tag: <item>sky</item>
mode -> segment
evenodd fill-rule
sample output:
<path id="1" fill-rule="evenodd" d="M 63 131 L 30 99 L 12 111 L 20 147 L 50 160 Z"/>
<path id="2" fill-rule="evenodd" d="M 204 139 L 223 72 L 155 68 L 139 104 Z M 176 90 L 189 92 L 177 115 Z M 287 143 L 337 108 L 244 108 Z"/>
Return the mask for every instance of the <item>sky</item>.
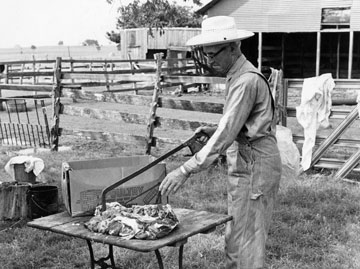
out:
<path id="1" fill-rule="evenodd" d="M 98 41 L 100 45 L 108 45 L 112 43 L 106 39 L 106 31 L 116 30 L 116 25 L 117 9 L 120 4 L 126 5 L 132 0 L 114 0 L 112 5 L 107 3 L 106 0 L 0 0 L 0 16 L 1 20 L 0 33 L 0 48 L 5 48 L 38 46 L 47 46 L 58 45 L 59 41 L 63 41 L 64 45 L 80 45 L 87 39 L 94 39 Z M 192 1 L 175 0 L 170 2 L 175 2 L 184 5 L 192 5 Z"/>

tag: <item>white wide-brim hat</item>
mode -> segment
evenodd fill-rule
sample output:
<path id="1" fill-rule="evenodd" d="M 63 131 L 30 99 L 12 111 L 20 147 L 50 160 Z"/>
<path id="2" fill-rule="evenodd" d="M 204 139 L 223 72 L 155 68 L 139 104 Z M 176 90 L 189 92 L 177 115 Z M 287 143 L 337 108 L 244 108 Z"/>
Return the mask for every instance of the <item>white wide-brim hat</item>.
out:
<path id="1" fill-rule="evenodd" d="M 188 46 L 207 46 L 214 45 L 236 41 L 245 39 L 250 37 L 254 35 L 254 33 L 250 31 L 237 29 L 234 17 L 224 16 L 215 16 L 205 19 L 202 23 L 201 34 L 194 37 L 188 40 L 186 44 Z"/>

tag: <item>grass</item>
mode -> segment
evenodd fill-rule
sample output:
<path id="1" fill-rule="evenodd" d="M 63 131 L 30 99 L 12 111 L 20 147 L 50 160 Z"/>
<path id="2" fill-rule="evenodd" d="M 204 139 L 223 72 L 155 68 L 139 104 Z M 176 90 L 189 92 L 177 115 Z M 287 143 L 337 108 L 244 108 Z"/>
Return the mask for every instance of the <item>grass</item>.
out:
<path id="1" fill-rule="evenodd" d="M 313 172 L 301 175 L 296 181 L 282 180 L 281 187 L 267 246 L 267 268 L 287 269 L 296 268 L 307 269 L 325 268 L 341 269 L 360 268 L 360 193 L 359 186 L 334 180 L 332 173 L 325 171 L 319 173 Z M 0 225 L 0 268 L 6 269 L 49 268 L 89 268 L 89 255 L 85 241 L 27 227 L 24 221 L 18 222 L 2 221 Z M 220 164 L 215 164 L 210 169 L 192 176 L 171 200 L 172 206 L 226 213 L 226 168 Z M 123 155 L 144 154 L 144 149 L 129 145 L 119 145 L 69 138 L 66 140 L 62 139 L 63 145 L 73 145 L 72 151 L 52 153 L 39 153 L 35 155 L 45 160 L 46 166 L 42 177 L 52 184 L 59 184 L 61 164 L 63 161 L 112 157 Z M 213 233 L 191 237 L 184 249 L 184 268 L 224 268 L 224 226 L 220 226 Z M 138 253 L 133 251 L 114 248 L 117 266 L 121 268 L 158 268 L 154 253 Z M 164 260 L 165 268 L 177 268 L 177 248 L 163 248 L 161 252 Z M 182 152 L 167 159 L 167 168 L 169 172 L 186 159 Z M 13 148 L 1 148 L 0 164 L 4 166 L 13 153 Z M 106 255 L 107 247 L 101 244 L 95 244 L 95 256 Z M 153 153 L 158 156 L 163 152 L 158 150 Z M 1 172 L 0 176 L 7 176 Z"/>

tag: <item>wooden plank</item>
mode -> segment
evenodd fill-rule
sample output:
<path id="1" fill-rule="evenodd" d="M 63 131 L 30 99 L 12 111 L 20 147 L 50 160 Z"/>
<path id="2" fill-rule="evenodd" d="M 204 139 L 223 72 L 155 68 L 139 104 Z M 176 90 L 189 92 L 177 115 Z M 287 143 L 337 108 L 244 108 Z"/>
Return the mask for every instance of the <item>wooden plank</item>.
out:
<path id="1" fill-rule="evenodd" d="M 343 165 L 344 166 L 340 167 L 334 177 L 336 179 L 342 179 L 346 177 L 351 171 L 359 165 L 360 159 L 360 150 L 359 150 L 351 156 Z"/>
<path id="2" fill-rule="evenodd" d="M 63 61 L 64 63 L 68 63 L 72 61 L 74 63 L 103 63 L 104 61 L 105 60 L 95 59 L 90 59 L 92 60 L 86 59 L 74 59 L 68 60 L 70 59 L 64 59 Z M 111 59 L 107 59 L 107 62 L 110 63 L 129 63 L 129 60 Z M 146 62 L 155 63 L 155 60 L 151 59 L 135 59 L 131 61 L 138 62 Z"/>
<path id="3" fill-rule="evenodd" d="M 350 109 L 334 108 L 333 107 L 331 111 L 329 117 L 332 119 L 345 119 L 347 116 L 351 111 Z M 296 108 L 292 107 L 287 107 L 286 110 L 287 116 L 290 117 L 296 117 Z"/>
<path id="4" fill-rule="evenodd" d="M 174 245 L 178 242 L 183 241 L 190 237 L 199 233 L 205 232 L 231 220 L 232 216 L 204 211 L 199 211 L 187 209 L 181 209 L 175 208 L 174 211 L 180 222 L 178 226 L 168 235 L 162 238 L 155 240 L 141 240 L 137 239 L 125 240 L 120 238 L 120 237 L 91 232 L 84 227 L 84 222 L 88 221 L 91 216 L 79 217 L 70 222 L 68 217 L 64 216 L 65 212 L 38 219 L 32 221 L 27 224 L 30 227 L 46 230 L 74 237 L 111 245 L 133 250 L 143 252 L 148 252 L 156 250 L 166 246 L 170 246 Z M 64 219 L 64 223 L 60 225 L 57 221 L 62 218 Z"/>
<path id="5" fill-rule="evenodd" d="M 16 60 L 14 61 L 0 61 L 0 64 L 9 65 L 14 65 L 19 64 L 17 65 L 26 64 L 32 64 L 33 62 L 33 60 Z M 55 60 L 36 60 L 36 63 L 55 63 Z"/>
<path id="6" fill-rule="evenodd" d="M 358 113 L 358 109 L 356 106 L 347 116 L 344 121 L 342 121 L 328 137 L 321 144 L 313 153 L 311 162 L 310 167 L 311 168 L 314 164 L 318 162 L 323 155 L 325 151 L 335 143 L 341 136 L 350 125 L 359 117 Z"/>
<path id="7" fill-rule="evenodd" d="M 149 104 L 150 110 L 149 116 L 147 124 L 147 142 L 146 149 L 145 153 L 149 155 L 151 154 L 151 148 L 155 146 L 156 145 L 154 139 L 153 141 L 153 136 L 154 130 L 157 126 L 158 122 L 157 121 L 156 112 L 158 105 L 158 100 L 160 92 L 161 86 L 160 87 L 161 75 L 161 69 L 163 53 L 156 53 L 155 56 L 157 68 L 156 69 L 156 79 L 154 85 L 153 93 L 151 101 Z"/>
<path id="8" fill-rule="evenodd" d="M 96 81 L 91 81 L 81 82 L 79 81 L 75 83 L 61 82 L 61 86 L 64 88 L 74 88 L 91 87 L 105 86 L 107 85 L 106 82 Z M 132 83 L 134 82 L 132 81 L 117 81 L 113 82 L 109 82 L 108 85 L 112 86 L 121 85 Z"/>
<path id="9" fill-rule="evenodd" d="M 315 71 L 316 76 L 319 76 L 320 70 L 320 63 L 321 47 L 321 33 L 319 30 L 317 33 L 316 53 L 316 73 Z"/>
<path id="10" fill-rule="evenodd" d="M 201 102 L 188 100 L 160 97 L 158 101 L 158 106 L 162 108 L 173 109 L 177 109 L 191 111 L 196 111 L 210 113 L 222 114 L 223 110 L 223 103 L 217 103 Z M 94 98 L 107 102 L 114 102 L 122 104 L 127 104 L 144 106 L 148 106 L 151 102 L 151 97 L 142 95 L 112 95 L 114 94 L 104 92 L 100 94 L 95 94 Z M 86 95 L 86 97 L 92 96 L 90 92 L 90 95 Z"/>
<path id="11" fill-rule="evenodd" d="M 161 97 L 159 100 L 159 106 L 163 108 L 176 109 L 186 110 L 191 111 L 195 111 L 211 113 L 222 114 L 223 112 L 223 106 L 225 106 L 221 103 L 216 103 L 202 102 L 186 100 L 176 99 L 167 98 Z"/>
<path id="12" fill-rule="evenodd" d="M 359 89 L 360 91 L 360 79 L 334 79 L 335 85 L 334 89 Z M 293 88 L 297 88 L 302 89 L 304 79 L 285 79 L 286 82 L 287 80 L 288 89 Z"/>
<path id="13" fill-rule="evenodd" d="M 72 135 L 82 137 L 87 139 L 103 141 L 104 142 L 112 142 L 122 144 L 135 144 L 141 146 L 146 146 L 146 136 L 121 133 L 113 133 L 97 131 L 85 130 L 73 130 L 63 129 L 63 135 Z M 161 148 L 162 146 L 169 145 L 178 145 L 186 141 L 184 139 L 180 139 L 175 137 L 171 138 L 162 137 L 156 136 L 158 137 L 154 137 L 157 146 Z"/>
<path id="14" fill-rule="evenodd" d="M 216 77 L 196 76 L 182 76 L 184 75 L 179 76 L 169 75 L 164 75 L 163 78 L 163 82 L 176 83 L 180 82 L 185 83 L 190 83 L 209 84 L 224 84 L 225 82 L 225 78 L 221 77 Z"/>
<path id="15" fill-rule="evenodd" d="M 10 90 L 29 91 L 35 91 L 50 92 L 53 90 L 53 86 L 51 85 L 29 85 L 11 84 L 0 84 L 0 89 L 3 90 Z"/>
<path id="16" fill-rule="evenodd" d="M 12 220 L 25 219 L 28 215 L 28 211 L 27 194 L 29 190 L 30 184 L 23 184 L 15 182 L 5 182 L 2 184 L 0 184 L 0 220 Z"/>
<path id="17" fill-rule="evenodd" d="M 42 76 L 53 76 L 53 72 L 49 71 L 27 71 L 23 72 L 11 72 L 6 75 L 10 78 L 17 77 L 32 77 L 37 76 L 35 77 Z"/>
<path id="18" fill-rule="evenodd" d="M 351 79 L 352 75 L 353 58 L 353 53 L 354 37 L 354 31 L 350 31 L 349 36 L 349 45 L 348 62 L 348 79 Z"/>
<path id="19" fill-rule="evenodd" d="M 327 158 L 322 158 L 313 166 L 316 168 L 336 169 L 335 170 L 339 169 L 345 164 L 346 160 L 337 159 Z M 352 171 L 356 172 L 360 172 L 360 168 L 359 165 L 352 170 Z"/>
<path id="20" fill-rule="evenodd" d="M 98 109 L 88 108 L 84 107 L 80 107 L 69 105 L 64 107 L 64 114 L 75 116 L 87 117 L 90 118 L 110 120 L 115 120 L 120 122 L 129 123 L 135 124 L 146 125 L 149 117 L 145 114 L 139 114 L 129 113 L 118 111 Z"/>
<path id="21" fill-rule="evenodd" d="M 343 146 L 348 146 L 358 148 L 359 143 L 360 145 L 360 140 L 356 139 L 347 139 L 339 138 L 334 145 Z M 305 136 L 293 135 L 293 141 L 296 143 L 303 143 L 305 138 L 303 137 Z M 315 140 L 315 144 L 318 145 L 322 143 L 327 137 L 328 136 L 323 136 L 317 135 Z"/>
<path id="22" fill-rule="evenodd" d="M 58 151 L 58 147 L 60 134 L 60 115 L 61 105 L 60 101 L 61 95 L 61 87 L 60 83 L 61 79 L 61 58 L 57 57 L 56 61 L 54 74 L 55 82 L 55 86 L 53 89 L 53 102 L 52 117 L 51 138 L 51 150 L 54 151 Z"/>
<path id="23" fill-rule="evenodd" d="M 141 69 L 122 69 L 110 71 L 104 71 L 103 69 L 99 70 L 78 71 L 72 71 L 74 72 L 67 71 L 61 73 L 65 74 L 88 74 L 101 75 L 120 74 L 126 74 L 145 73 L 155 73 L 156 69 L 157 68 L 145 68 Z"/>
<path id="24" fill-rule="evenodd" d="M 72 130 L 64 129 L 63 132 L 64 135 L 73 135 L 81 137 L 92 140 L 96 140 L 100 141 L 117 143 L 124 144 L 134 144 L 145 147 L 146 145 L 146 141 L 145 132 L 143 136 L 139 135 L 135 135 L 122 133 L 113 133 L 97 131 L 85 130 Z"/>
<path id="25" fill-rule="evenodd" d="M 121 122 L 130 123 L 134 124 L 147 125 L 148 121 L 148 116 L 144 114 L 139 114 L 108 110 L 98 109 L 93 109 L 81 107 L 71 106 L 65 106 L 64 110 L 64 114 L 76 116 L 80 116 L 84 117 L 100 119 L 108 119 L 115 120 Z M 160 128 L 166 128 L 182 130 L 191 130 L 193 131 L 197 128 L 204 125 L 209 126 L 216 127 L 216 124 L 211 123 L 207 122 L 176 119 L 162 117 L 158 117 Z"/>
<path id="26" fill-rule="evenodd" d="M 63 73 L 62 78 L 65 79 L 74 79 L 95 80 L 103 80 L 105 81 L 106 79 L 113 80 L 120 80 L 131 81 L 131 82 L 135 81 L 142 82 L 140 81 L 145 81 L 154 82 L 155 80 L 155 75 L 145 74 L 133 74 L 135 75 L 129 74 L 120 74 L 122 75 L 116 74 L 94 74 L 86 73 L 88 74 L 82 73 L 71 73 L 73 74 L 67 73 Z"/>

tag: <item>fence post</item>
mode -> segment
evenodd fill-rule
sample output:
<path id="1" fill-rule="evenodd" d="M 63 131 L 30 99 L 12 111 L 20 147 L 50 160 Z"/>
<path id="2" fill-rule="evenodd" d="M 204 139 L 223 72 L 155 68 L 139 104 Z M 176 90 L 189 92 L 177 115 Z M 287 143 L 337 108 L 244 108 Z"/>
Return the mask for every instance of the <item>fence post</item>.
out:
<path id="1" fill-rule="evenodd" d="M 128 53 L 128 57 L 130 66 L 130 69 L 133 70 L 134 68 L 134 66 L 132 62 L 131 55 L 132 54 Z M 137 95 L 138 93 L 138 91 L 136 89 L 136 82 L 133 82 L 134 94 Z M 154 57 L 156 57 L 155 55 Z M 132 74 L 134 74 L 133 72 Z"/>
<path id="2" fill-rule="evenodd" d="M 9 82 L 8 73 L 9 75 L 10 64 L 6 64 L 5 67 L 4 76 L 5 74 L 5 81 L 4 79 L 5 84 L 8 84 Z"/>
<path id="3" fill-rule="evenodd" d="M 36 71 L 36 62 L 35 55 L 32 55 L 33 62 L 32 67 L 33 72 L 35 73 Z M 37 82 L 37 78 L 35 74 L 33 77 L 33 84 L 36 84 Z"/>
<path id="4" fill-rule="evenodd" d="M 54 75 L 55 81 L 53 88 L 52 98 L 53 114 L 53 118 L 51 132 L 50 137 L 51 135 L 51 151 L 58 151 L 58 147 L 59 137 L 61 134 L 61 129 L 59 128 L 61 109 L 62 111 L 62 104 L 60 103 L 61 91 L 61 57 L 57 57 L 56 60 Z"/>
<path id="5" fill-rule="evenodd" d="M 73 73 L 74 69 L 74 65 L 73 60 L 74 59 L 70 58 L 70 72 Z M 71 79 L 71 83 L 74 84 L 74 79 Z"/>
<path id="6" fill-rule="evenodd" d="M 105 79 L 106 86 L 105 84 L 107 91 L 110 91 L 110 87 L 108 78 L 107 67 L 107 61 L 105 58 L 104 63 L 104 64 L 103 68 L 105 72 L 106 80 Z"/>
<path id="7" fill-rule="evenodd" d="M 150 111 L 149 120 L 147 128 L 148 133 L 147 142 L 146 154 L 150 155 L 151 151 L 151 147 L 156 145 L 153 135 L 154 128 L 157 127 L 158 123 L 158 117 L 156 117 L 156 111 L 158 104 L 159 93 L 160 89 L 161 73 L 161 69 L 163 53 L 157 53 L 156 55 L 155 53 L 156 65 L 156 79 L 154 84 L 154 88 L 151 105 L 150 106 Z"/>

